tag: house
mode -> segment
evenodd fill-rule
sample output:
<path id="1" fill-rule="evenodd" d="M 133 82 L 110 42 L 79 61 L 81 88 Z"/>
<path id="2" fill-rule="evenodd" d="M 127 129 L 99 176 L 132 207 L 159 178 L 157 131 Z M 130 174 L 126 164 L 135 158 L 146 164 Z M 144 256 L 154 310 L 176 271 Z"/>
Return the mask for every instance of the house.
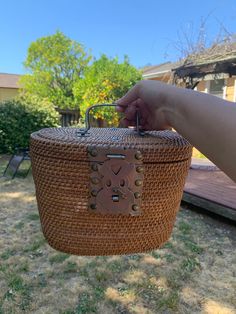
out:
<path id="1" fill-rule="evenodd" d="M 18 81 L 20 77 L 20 75 L 14 74 L 0 73 L 0 102 L 11 99 L 18 95 L 19 87 L 18 85 Z"/>
<path id="2" fill-rule="evenodd" d="M 160 65 L 150 66 L 144 67 L 142 70 L 142 75 L 144 79 L 153 80 L 157 80 L 162 81 L 166 83 L 170 83 L 171 81 L 172 68 L 174 68 L 176 64 L 175 63 L 167 62 L 166 63 L 158 64 Z"/>
<path id="3" fill-rule="evenodd" d="M 19 95 L 19 80 L 21 76 L 21 75 L 16 74 L 0 73 L 0 103 L 14 98 L 15 97 Z M 70 126 L 70 125 L 78 123 L 80 118 L 80 111 L 78 110 L 62 109 L 56 108 L 60 115 L 60 122 L 62 126 Z"/>
<path id="4" fill-rule="evenodd" d="M 230 101 L 236 102 L 236 43 L 230 43 L 232 44 L 216 45 L 211 47 L 203 52 L 193 55 L 188 56 L 188 57 L 180 62 L 176 63 L 167 62 L 159 65 L 143 68 L 143 78 L 146 79 L 157 80 L 190 88 L 193 88 L 198 91 L 212 94 L 214 95 Z"/>

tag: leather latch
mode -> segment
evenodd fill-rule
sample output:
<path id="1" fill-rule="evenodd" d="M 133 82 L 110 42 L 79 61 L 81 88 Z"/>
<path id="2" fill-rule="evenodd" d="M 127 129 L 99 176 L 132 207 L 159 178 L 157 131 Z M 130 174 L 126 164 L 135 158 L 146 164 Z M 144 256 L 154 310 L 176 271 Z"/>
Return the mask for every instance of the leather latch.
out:
<path id="1" fill-rule="evenodd" d="M 103 146 L 99 147 L 88 147 L 88 153 L 91 172 L 90 175 L 89 203 L 89 210 L 95 213 L 117 215 L 119 214 L 137 216 L 141 214 L 142 189 L 144 174 L 144 168 L 142 158 L 142 154 L 139 150 L 133 149 L 106 147 Z"/>

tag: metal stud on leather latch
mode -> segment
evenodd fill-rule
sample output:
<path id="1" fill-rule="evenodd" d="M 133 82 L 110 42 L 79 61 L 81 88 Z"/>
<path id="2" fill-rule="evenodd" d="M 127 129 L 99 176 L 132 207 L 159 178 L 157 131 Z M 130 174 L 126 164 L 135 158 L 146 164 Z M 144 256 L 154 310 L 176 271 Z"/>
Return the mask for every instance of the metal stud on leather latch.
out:
<path id="1" fill-rule="evenodd" d="M 112 198 L 113 202 L 119 202 L 119 195 L 112 195 Z"/>

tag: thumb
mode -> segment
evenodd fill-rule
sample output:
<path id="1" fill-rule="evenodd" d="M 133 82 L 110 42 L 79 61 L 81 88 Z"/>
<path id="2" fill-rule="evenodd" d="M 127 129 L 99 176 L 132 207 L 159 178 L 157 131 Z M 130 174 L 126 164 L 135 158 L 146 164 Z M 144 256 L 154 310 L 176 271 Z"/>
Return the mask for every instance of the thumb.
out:
<path id="1" fill-rule="evenodd" d="M 122 106 L 126 107 L 133 102 L 139 98 L 139 85 L 137 84 L 127 92 L 123 97 L 116 101 L 117 105 L 122 107 Z"/>

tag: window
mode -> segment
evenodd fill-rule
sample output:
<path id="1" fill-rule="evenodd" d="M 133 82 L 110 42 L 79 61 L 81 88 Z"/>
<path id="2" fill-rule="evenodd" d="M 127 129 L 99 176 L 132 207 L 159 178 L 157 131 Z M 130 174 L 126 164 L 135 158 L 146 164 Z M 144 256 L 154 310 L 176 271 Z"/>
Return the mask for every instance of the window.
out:
<path id="1" fill-rule="evenodd" d="M 223 79 L 214 79 L 216 80 L 211 80 L 209 85 L 209 93 L 221 98 L 223 98 L 224 94 L 225 80 Z"/>

